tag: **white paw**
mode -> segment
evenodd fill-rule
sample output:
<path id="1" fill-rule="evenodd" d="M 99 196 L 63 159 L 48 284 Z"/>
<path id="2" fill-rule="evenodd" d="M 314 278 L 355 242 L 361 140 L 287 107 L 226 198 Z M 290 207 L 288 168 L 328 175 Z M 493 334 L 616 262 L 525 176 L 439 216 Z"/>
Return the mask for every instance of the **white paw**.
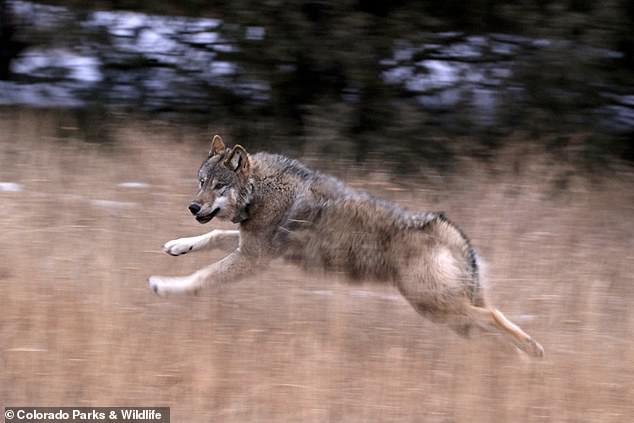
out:
<path id="1" fill-rule="evenodd" d="M 175 256 L 185 254 L 193 250 L 195 246 L 194 238 L 181 238 L 173 240 L 166 242 L 163 247 L 163 251 L 170 255 Z"/>
<path id="2" fill-rule="evenodd" d="M 175 277 L 153 276 L 148 277 L 148 285 L 157 295 L 164 296 L 174 294 L 194 294 L 198 292 L 198 286 L 191 277 Z"/>

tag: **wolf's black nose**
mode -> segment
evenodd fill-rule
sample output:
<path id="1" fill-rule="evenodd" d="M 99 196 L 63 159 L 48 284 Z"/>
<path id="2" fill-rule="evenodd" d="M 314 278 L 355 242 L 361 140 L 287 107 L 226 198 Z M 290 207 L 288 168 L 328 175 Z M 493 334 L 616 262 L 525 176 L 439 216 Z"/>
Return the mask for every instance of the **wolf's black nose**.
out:
<path id="1" fill-rule="evenodd" d="M 192 202 L 189 206 L 188 208 L 193 215 L 196 215 L 201 209 L 202 208 L 200 204 L 196 202 Z"/>

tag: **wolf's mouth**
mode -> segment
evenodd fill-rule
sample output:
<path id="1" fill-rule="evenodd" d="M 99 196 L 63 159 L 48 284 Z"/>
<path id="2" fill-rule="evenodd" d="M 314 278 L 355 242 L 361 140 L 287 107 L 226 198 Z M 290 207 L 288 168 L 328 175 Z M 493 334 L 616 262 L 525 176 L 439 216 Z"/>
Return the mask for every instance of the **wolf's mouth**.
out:
<path id="1" fill-rule="evenodd" d="M 212 220 L 215 216 L 220 210 L 220 208 L 218 207 L 208 214 L 203 216 L 199 215 L 196 215 L 196 219 L 199 223 L 203 224 L 207 223 Z"/>

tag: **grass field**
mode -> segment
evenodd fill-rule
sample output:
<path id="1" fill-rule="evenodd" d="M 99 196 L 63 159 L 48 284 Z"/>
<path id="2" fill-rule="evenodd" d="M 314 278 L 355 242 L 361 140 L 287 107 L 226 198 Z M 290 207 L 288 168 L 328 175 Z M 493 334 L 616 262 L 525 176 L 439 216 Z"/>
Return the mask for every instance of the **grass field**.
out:
<path id="1" fill-rule="evenodd" d="M 333 171 L 356 187 L 396 201 L 410 209 L 443 210 L 464 229 L 488 264 L 489 296 L 491 301 L 544 345 L 546 356 L 542 361 L 526 359 L 490 335 L 469 342 L 419 317 L 392 288 L 368 285 L 347 285 L 336 276 L 308 275 L 280 262 L 247 281 L 204 291 L 197 297 L 158 298 L 145 286 L 150 274 L 186 274 L 222 256 L 214 252 L 174 258 L 159 251 L 165 240 L 230 225 L 214 221 L 202 228 L 185 210 L 196 186 L 195 171 L 207 152 L 200 133 L 154 123 L 123 125 L 114 130 L 115 144 L 90 144 L 74 136 L 74 126 L 53 115 L 3 112 L 0 116 L 0 186 L 0 405 L 67 406 L 171 406 L 172 422 L 629 422 L 634 421 L 634 179 L 631 169 L 618 167 L 604 175 L 583 175 L 564 160 L 549 158 L 538 149 L 512 144 L 487 164 L 460 157 L 451 177 L 422 170 L 420 176 L 382 173 L 380 160 L 356 167 L 303 156 L 314 167 Z M 561 175 L 568 175 L 563 189 Z"/>

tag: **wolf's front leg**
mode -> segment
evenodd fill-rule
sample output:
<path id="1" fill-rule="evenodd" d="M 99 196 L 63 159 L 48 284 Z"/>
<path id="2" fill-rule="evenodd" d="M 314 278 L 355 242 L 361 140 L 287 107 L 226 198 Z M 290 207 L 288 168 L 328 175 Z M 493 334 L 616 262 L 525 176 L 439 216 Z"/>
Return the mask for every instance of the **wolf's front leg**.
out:
<path id="1" fill-rule="evenodd" d="M 176 256 L 208 248 L 215 248 L 228 251 L 232 251 L 238 247 L 240 234 L 238 230 L 212 230 L 211 232 L 198 236 L 175 239 L 167 242 L 163 247 L 163 251 L 171 255 Z"/>
<path id="2" fill-rule="evenodd" d="M 252 273 L 260 265 L 256 265 L 256 259 L 246 256 L 239 251 L 241 250 L 236 250 L 221 260 L 190 275 L 181 277 L 151 276 L 148 280 L 150 288 L 156 293 L 161 296 L 175 294 L 188 294 L 195 293 L 205 286 L 210 285 L 217 285 L 223 283 L 236 281 L 245 277 Z"/>

